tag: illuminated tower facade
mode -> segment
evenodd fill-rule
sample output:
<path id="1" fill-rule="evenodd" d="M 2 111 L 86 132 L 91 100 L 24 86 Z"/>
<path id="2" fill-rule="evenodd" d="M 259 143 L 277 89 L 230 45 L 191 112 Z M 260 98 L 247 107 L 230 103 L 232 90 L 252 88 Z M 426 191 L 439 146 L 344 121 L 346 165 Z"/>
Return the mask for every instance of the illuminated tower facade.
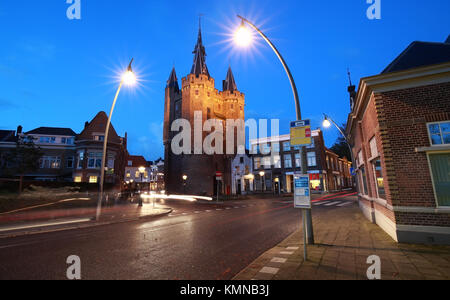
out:
<path id="1" fill-rule="evenodd" d="M 165 182 L 167 193 L 184 193 L 196 195 L 216 195 L 218 185 L 220 194 L 227 194 L 231 186 L 231 160 L 235 155 L 208 155 L 204 154 L 198 155 L 175 155 L 171 148 L 172 139 L 179 132 L 170 132 L 173 121 L 181 118 L 189 121 L 192 129 L 192 142 L 194 142 L 194 112 L 201 112 L 203 124 L 208 119 L 222 120 L 224 131 L 226 130 L 226 119 L 237 119 L 244 120 L 245 97 L 243 93 L 239 92 L 231 69 L 229 67 L 225 81 L 223 79 L 222 92 L 215 88 L 215 81 L 210 75 L 206 62 L 206 53 L 202 38 L 201 28 L 200 27 L 197 43 L 193 52 L 194 59 L 191 71 L 187 76 L 182 78 L 180 87 L 174 67 L 167 82 L 165 94 L 164 136 L 165 156 Z M 220 171 L 223 175 L 223 180 L 217 183 L 215 173 Z M 226 131 L 224 133 L 224 152 L 226 148 Z M 210 132 L 203 132 L 203 140 Z M 187 176 L 187 180 L 183 181 L 183 176 Z"/>

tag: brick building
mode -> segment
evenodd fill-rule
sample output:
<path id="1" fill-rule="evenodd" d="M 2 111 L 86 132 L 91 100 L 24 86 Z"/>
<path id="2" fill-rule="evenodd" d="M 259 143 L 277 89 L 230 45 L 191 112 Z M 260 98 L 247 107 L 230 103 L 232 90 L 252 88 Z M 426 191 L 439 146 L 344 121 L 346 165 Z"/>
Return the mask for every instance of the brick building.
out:
<path id="1" fill-rule="evenodd" d="M 149 164 L 143 156 L 138 156 L 128 155 L 126 159 L 125 174 L 124 181 L 128 183 L 129 182 L 142 183 L 146 185 L 144 186 L 149 186 L 151 181 L 151 176 L 152 171 L 151 164 Z M 141 168 L 145 171 L 141 174 Z"/>
<path id="2" fill-rule="evenodd" d="M 27 180 L 44 181 L 56 181 L 60 182 L 65 181 L 71 182 L 75 156 L 75 143 L 76 134 L 72 129 L 68 128 L 40 127 L 27 132 L 22 132 L 22 126 L 18 126 L 17 131 L 4 131 L 0 132 L 0 175 L 5 176 L 14 176 L 18 174 L 10 174 L 8 167 L 8 163 L 6 159 L 7 153 L 12 149 L 16 147 L 16 142 L 20 139 L 32 141 L 40 151 L 42 155 L 40 159 L 37 163 L 38 169 L 23 175 Z"/>
<path id="3" fill-rule="evenodd" d="M 202 128 L 205 120 L 214 119 L 222 121 L 224 132 L 224 146 L 226 144 L 225 119 L 244 120 L 244 113 L 245 99 L 244 94 L 238 91 L 233 74 L 230 67 L 223 83 L 223 91 L 218 91 L 215 87 L 215 81 L 210 75 L 206 63 L 206 53 L 202 41 L 201 29 L 199 30 L 198 39 L 194 51 L 194 61 L 190 74 L 183 78 L 180 90 L 178 80 L 174 68 L 172 71 L 165 90 L 164 135 L 165 157 L 165 186 L 168 193 L 184 193 L 200 195 L 215 195 L 217 186 L 215 175 L 217 171 L 224 173 L 223 181 L 220 182 L 219 189 L 221 193 L 228 193 L 231 188 L 231 161 L 235 156 L 218 155 L 194 154 L 194 141 L 198 140 L 194 133 L 195 122 L 194 113 L 199 110 L 202 119 L 197 121 Z M 171 146 L 172 140 L 179 132 L 171 132 L 172 123 L 179 119 L 185 119 L 191 124 L 192 132 L 192 154 L 185 154 L 177 155 L 173 153 Z M 183 188 L 183 175 L 187 175 L 186 189 Z M 203 131 L 201 143 L 209 133 Z"/>
<path id="4" fill-rule="evenodd" d="M 294 176 L 295 172 L 301 172 L 300 146 L 291 146 L 290 141 L 290 135 L 283 135 L 281 136 L 250 140 L 250 144 L 253 161 L 253 173 L 255 180 L 255 191 L 277 191 L 279 184 L 281 192 L 291 193 L 293 189 Z M 325 147 L 322 130 L 312 130 L 312 137 L 313 143 L 307 147 L 307 158 L 308 174 L 310 174 L 311 188 L 318 191 L 325 191 L 338 190 L 346 188 L 353 187 L 353 181 L 350 172 L 351 164 L 348 160 L 339 158 L 337 155 Z"/>
<path id="5" fill-rule="evenodd" d="M 401 242 L 450 244 L 450 39 L 443 43 L 414 42 L 379 75 L 361 79 L 357 94 L 354 86 L 350 87 L 352 111 L 349 116 L 347 128 L 356 161 L 360 195 L 359 200 L 361 209 L 369 219 L 380 226 L 394 239 Z"/>
<path id="6" fill-rule="evenodd" d="M 108 117 L 105 112 L 99 112 L 90 122 L 86 122 L 83 131 L 77 137 L 75 142 L 76 154 L 76 162 L 73 173 L 73 181 L 78 182 L 99 183 L 105 132 Z M 109 183 L 118 186 L 123 183 L 127 153 L 127 136 L 123 137 L 119 136 L 111 123 L 108 140 L 106 160 L 106 170 L 105 183 Z"/>

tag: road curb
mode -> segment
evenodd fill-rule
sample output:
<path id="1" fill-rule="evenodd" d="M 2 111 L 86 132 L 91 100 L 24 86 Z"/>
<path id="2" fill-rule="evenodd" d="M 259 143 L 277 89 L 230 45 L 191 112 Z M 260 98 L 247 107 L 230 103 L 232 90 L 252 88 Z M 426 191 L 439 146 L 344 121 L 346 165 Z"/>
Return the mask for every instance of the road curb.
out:
<path id="1" fill-rule="evenodd" d="M 138 217 L 125 219 L 118 219 L 114 221 L 106 221 L 100 222 L 92 221 L 88 223 L 79 223 L 80 225 L 73 226 L 60 228 L 36 230 L 34 231 L 29 231 L 17 232 L 9 234 L 0 234 L 0 240 L 4 239 L 35 235 L 49 233 L 80 229 L 83 229 L 97 227 L 125 223 L 139 221 L 148 220 L 168 215 L 174 211 L 171 207 L 166 209 L 160 209 L 166 211 L 158 214 Z"/>

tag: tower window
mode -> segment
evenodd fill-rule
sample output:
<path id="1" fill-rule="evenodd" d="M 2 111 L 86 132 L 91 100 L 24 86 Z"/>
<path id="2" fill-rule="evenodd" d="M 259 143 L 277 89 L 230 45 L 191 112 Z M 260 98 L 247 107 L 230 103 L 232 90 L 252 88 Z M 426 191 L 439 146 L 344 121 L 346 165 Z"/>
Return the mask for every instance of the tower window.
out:
<path id="1" fill-rule="evenodd" d="M 196 96 L 200 95 L 199 94 L 199 90 L 196 90 L 195 93 Z"/>

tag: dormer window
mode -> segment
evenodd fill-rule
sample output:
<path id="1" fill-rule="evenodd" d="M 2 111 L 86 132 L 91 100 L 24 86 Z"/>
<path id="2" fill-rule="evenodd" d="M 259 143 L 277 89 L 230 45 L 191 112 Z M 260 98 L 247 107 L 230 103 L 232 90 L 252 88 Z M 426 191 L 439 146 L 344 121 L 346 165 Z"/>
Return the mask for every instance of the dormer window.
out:
<path id="1" fill-rule="evenodd" d="M 95 135 L 94 138 L 95 141 L 99 141 L 103 142 L 104 140 L 104 135 Z"/>
<path id="2" fill-rule="evenodd" d="M 450 122 L 447 121 L 445 122 L 434 123 L 428 124 L 428 128 L 430 139 L 431 144 L 432 146 L 439 145 L 449 145 L 450 143 Z"/>

